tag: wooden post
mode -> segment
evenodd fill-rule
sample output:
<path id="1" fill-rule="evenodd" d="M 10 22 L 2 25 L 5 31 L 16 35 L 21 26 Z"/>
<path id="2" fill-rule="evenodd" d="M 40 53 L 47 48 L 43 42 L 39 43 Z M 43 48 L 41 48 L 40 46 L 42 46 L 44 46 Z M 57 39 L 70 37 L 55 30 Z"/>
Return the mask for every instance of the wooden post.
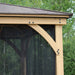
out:
<path id="1" fill-rule="evenodd" d="M 26 75 L 26 57 L 22 56 L 21 59 L 21 75 Z"/>
<path id="2" fill-rule="evenodd" d="M 22 52 L 21 57 L 21 66 L 22 64 L 21 69 L 21 75 L 26 75 L 26 48 L 25 39 L 21 39 L 21 47 L 22 51 L 21 54 Z"/>
<path id="3" fill-rule="evenodd" d="M 26 75 L 26 57 L 24 57 L 24 75 Z"/>
<path id="4" fill-rule="evenodd" d="M 58 55 L 56 55 L 56 75 L 64 75 L 64 71 L 63 58 L 63 49 L 62 36 L 62 26 L 56 25 L 55 27 L 55 31 L 56 35 L 55 33 L 56 39 L 56 43 L 59 49 L 56 51 L 60 54 Z"/>

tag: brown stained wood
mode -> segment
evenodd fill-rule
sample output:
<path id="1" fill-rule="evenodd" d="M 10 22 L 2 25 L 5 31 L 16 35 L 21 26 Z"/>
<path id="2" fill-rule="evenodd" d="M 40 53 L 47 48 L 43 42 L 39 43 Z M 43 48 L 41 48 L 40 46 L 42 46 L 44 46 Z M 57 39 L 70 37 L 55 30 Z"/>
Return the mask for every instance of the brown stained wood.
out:
<path id="1" fill-rule="evenodd" d="M 69 18 L 69 16 L 59 15 L 29 15 L 17 14 L 0 14 L 0 18 L 2 16 L 6 16 L 15 17 L 19 16 L 17 17 L 48 17 L 46 18 L 50 17 L 48 18 L 53 17 L 56 18 L 54 17 L 58 18 L 56 17 L 60 18 L 58 17 L 63 18 Z"/>
<path id="2" fill-rule="evenodd" d="M 57 25 L 55 24 L 61 25 L 65 25 L 66 23 L 66 19 L 64 18 L 31 18 L 17 17 L 0 17 L 0 24 L 41 24 L 39 25 L 44 24 L 51 25 L 49 24 L 54 25 L 54 24 Z"/>
<path id="3" fill-rule="evenodd" d="M 63 16 L 68 16 L 70 17 L 74 14 L 65 12 L 54 11 L 42 9 L 37 8 L 33 8 L 20 6 L 13 5 L 5 4 L 0 3 L 0 14 L 21 14 L 25 15 L 23 14 L 28 15 L 58 15 L 56 16 L 60 15 Z"/>
<path id="4" fill-rule="evenodd" d="M 57 54 L 57 49 L 58 49 L 56 44 L 54 40 L 52 38 L 43 28 L 38 25 L 30 25 L 29 23 L 28 27 L 29 26 L 41 35 L 49 44 L 53 49 L 56 54 Z"/>
<path id="5" fill-rule="evenodd" d="M 60 26 L 56 25 L 55 27 L 56 39 L 56 43 L 58 47 L 59 51 L 59 55 L 56 55 L 56 75 L 64 75 L 64 71 L 63 58 L 63 49 L 62 36 L 62 26 Z"/>

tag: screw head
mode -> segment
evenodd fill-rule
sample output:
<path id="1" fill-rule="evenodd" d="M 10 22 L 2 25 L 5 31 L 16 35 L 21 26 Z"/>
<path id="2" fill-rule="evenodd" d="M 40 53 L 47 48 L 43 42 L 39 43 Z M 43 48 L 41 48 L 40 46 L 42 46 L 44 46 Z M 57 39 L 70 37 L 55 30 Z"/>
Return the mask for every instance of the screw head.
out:
<path id="1" fill-rule="evenodd" d="M 61 19 L 59 19 L 59 23 L 61 23 Z"/>
<path id="2" fill-rule="evenodd" d="M 57 53 L 59 56 L 59 50 L 58 48 Z"/>
<path id="3" fill-rule="evenodd" d="M 34 22 L 31 23 L 34 24 Z"/>
<path id="4" fill-rule="evenodd" d="M 30 24 L 31 24 L 30 20 L 29 23 Z"/>

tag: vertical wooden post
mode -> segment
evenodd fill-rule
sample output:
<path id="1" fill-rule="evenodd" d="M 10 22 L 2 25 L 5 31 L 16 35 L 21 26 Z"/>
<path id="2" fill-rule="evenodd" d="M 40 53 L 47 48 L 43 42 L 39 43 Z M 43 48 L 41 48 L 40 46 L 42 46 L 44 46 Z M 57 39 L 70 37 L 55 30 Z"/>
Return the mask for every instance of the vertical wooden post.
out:
<path id="1" fill-rule="evenodd" d="M 26 75 L 26 57 L 24 57 L 24 75 Z"/>
<path id="2" fill-rule="evenodd" d="M 21 75 L 26 75 L 26 57 L 22 56 L 21 59 Z"/>
<path id="3" fill-rule="evenodd" d="M 62 35 L 62 26 L 56 25 L 55 28 L 55 33 L 56 39 L 56 43 L 59 49 L 57 50 L 58 54 L 57 56 L 56 54 L 56 75 L 64 75 L 64 71 L 63 58 L 63 48 Z"/>
<path id="4" fill-rule="evenodd" d="M 6 70 L 6 63 L 5 62 L 6 62 L 4 58 L 4 74 L 5 75 L 6 75 L 5 68 Z M 4 40 L 4 56 L 6 52 L 5 44 L 6 46 L 6 42 Z"/>
<path id="5" fill-rule="evenodd" d="M 26 75 L 26 46 L 25 39 L 21 39 L 21 47 L 22 51 L 21 58 L 21 66 L 22 64 L 21 69 L 21 73 L 22 71 L 21 75 Z"/>

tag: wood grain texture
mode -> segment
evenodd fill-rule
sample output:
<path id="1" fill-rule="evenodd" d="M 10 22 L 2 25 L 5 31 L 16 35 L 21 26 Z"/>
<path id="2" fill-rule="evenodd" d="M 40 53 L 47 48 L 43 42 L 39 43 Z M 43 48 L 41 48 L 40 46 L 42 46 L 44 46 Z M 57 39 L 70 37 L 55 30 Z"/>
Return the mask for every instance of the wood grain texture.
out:
<path id="1" fill-rule="evenodd" d="M 59 51 L 59 55 L 56 55 L 56 75 L 64 75 L 64 71 L 63 60 L 63 49 L 62 36 L 62 26 L 60 26 L 56 25 L 55 27 L 56 39 L 56 43 L 58 47 Z"/>
<path id="2" fill-rule="evenodd" d="M 31 18 L 17 17 L 0 17 L 0 24 L 40 24 L 40 25 L 44 24 L 51 25 L 49 24 L 54 25 L 55 23 L 55 25 L 59 24 L 57 25 L 65 25 L 66 23 L 66 19 L 64 18 Z"/>

